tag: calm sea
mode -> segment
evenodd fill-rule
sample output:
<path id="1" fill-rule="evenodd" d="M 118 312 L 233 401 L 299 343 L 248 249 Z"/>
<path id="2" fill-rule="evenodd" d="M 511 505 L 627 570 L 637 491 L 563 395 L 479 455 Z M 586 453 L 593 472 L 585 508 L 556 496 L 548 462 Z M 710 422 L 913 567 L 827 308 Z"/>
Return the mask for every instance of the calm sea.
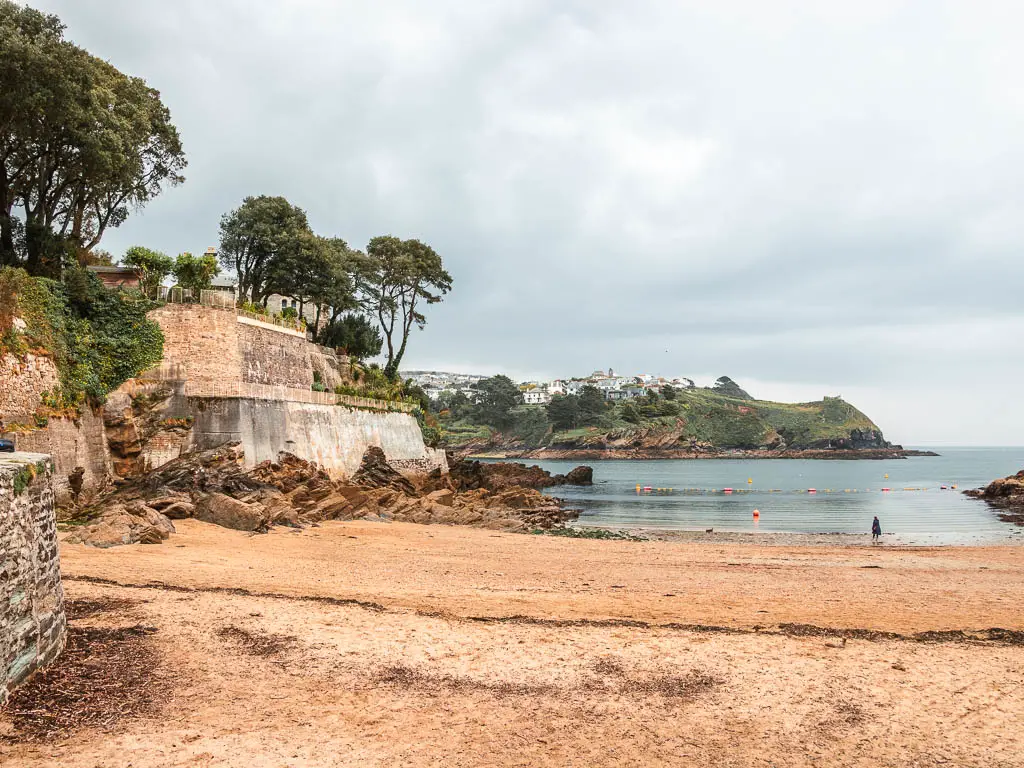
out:
<path id="1" fill-rule="evenodd" d="M 592 462 L 595 484 L 590 488 L 562 487 L 549 491 L 583 511 L 578 524 L 624 528 L 639 527 L 665 529 L 749 532 L 868 533 L 874 515 L 879 516 L 887 541 L 911 544 L 974 544 L 1008 541 L 1024 542 L 1024 529 L 1001 521 L 985 503 L 965 497 L 959 490 L 979 487 L 1024 468 L 1024 447 L 1020 448 L 933 448 L 942 456 L 880 461 L 746 460 L 616 460 Z M 582 461 L 536 461 L 552 473 L 564 473 Z M 752 516 L 753 509 L 761 511 L 758 520 Z"/>

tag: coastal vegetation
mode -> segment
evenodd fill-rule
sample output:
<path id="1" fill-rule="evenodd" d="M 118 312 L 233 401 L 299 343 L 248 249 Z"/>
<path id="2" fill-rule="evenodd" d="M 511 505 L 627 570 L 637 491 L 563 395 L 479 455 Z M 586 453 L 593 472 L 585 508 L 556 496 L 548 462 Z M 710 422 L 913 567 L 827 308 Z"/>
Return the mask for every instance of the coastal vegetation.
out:
<path id="1" fill-rule="evenodd" d="M 453 447 L 515 446 L 523 449 L 552 448 L 597 448 L 615 443 L 679 449 L 710 447 L 720 449 L 859 447 L 858 441 L 881 443 L 881 431 L 866 415 L 836 396 L 815 402 L 788 404 L 754 399 L 726 376 L 707 389 L 698 387 L 649 389 L 641 398 L 619 401 L 608 401 L 597 387 L 584 385 L 578 394 L 555 394 L 547 405 L 524 405 L 521 391 L 507 376 L 496 376 L 479 382 L 474 398 L 462 393 L 444 393 L 430 405 L 437 416 L 444 442 Z"/>
<path id="2" fill-rule="evenodd" d="M 31 277 L 25 270 L 7 267 L 0 270 L 0 357 L 6 354 L 22 357 L 31 352 L 47 354 L 53 359 L 59 373 L 60 385 L 44 396 L 43 405 L 52 410 L 77 409 L 86 404 L 101 404 L 110 391 L 160 360 L 163 352 L 163 336 L 158 325 L 145 316 L 154 304 L 139 292 L 108 289 L 92 274 L 76 265 L 66 267 L 61 280 Z"/>

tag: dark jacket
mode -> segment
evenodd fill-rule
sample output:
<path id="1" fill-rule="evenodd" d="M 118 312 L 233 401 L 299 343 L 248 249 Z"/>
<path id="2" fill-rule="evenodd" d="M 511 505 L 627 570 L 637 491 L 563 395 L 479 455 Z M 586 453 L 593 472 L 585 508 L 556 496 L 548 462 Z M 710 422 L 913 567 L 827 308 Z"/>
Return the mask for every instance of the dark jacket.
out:
<path id="1" fill-rule="evenodd" d="M 872 525 L 872 535 L 881 535 L 881 530 L 880 523 L 876 518 Z"/>

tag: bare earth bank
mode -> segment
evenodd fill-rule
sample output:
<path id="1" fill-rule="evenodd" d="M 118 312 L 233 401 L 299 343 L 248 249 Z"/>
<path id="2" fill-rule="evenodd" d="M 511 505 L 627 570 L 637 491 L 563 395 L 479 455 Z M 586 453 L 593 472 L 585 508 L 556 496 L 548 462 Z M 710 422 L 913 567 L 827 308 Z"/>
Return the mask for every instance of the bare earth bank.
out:
<path id="1" fill-rule="evenodd" d="M 135 545 L 106 551 L 65 544 L 62 560 L 74 631 L 96 635 L 108 627 L 153 627 L 127 634 L 152 651 L 145 671 L 120 698 L 151 703 L 126 717 L 103 710 L 78 731 L 56 724 L 36 742 L 25 741 L 52 713 L 8 710 L 0 716 L 0 764 L 15 766 L 278 766 L 909 765 L 1024 766 L 1024 647 L 1019 633 L 987 634 L 989 628 L 1024 630 L 1024 547 L 935 548 L 766 546 L 751 543 L 591 541 L 506 534 L 470 528 L 353 522 L 252 536 L 189 520 L 162 546 Z M 73 699 L 78 709 L 91 705 L 91 694 Z"/>

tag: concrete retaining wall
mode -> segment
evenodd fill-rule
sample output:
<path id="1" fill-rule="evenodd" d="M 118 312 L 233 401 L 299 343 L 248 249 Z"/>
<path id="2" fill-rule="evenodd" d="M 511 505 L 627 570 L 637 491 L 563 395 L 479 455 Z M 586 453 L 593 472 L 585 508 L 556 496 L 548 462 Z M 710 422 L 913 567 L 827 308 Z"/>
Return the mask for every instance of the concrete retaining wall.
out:
<path id="1" fill-rule="evenodd" d="M 193 441 L 196 448 L 201 450 L 236 441 L 243 445 L 247 462 L 254 465 L 265 460 L 275 460 L 279 451 L 284 450 L 302 458 L 322 464 L 333 476 L 348 477 L 358 469 L 363 455 L 369 446 L 379 446 L 397 469 L 410 472 L 428 472 L 438 468 L 448 472 L 444 452 L 425 447 L 417 421 L 412 415 L 404 413 L 382 413 L 346 408 L 342 406 L 241 398 L 209 398 L 196 404 Z"/>
<path id="2" fill-rule="evenodd" d="M 66 631 L 55 517 L 52 462 L 49 456 L 38 454 L 0 454 L 0 705 L 4 702 L 12 689 L 39 668 L 51 663 L 62 651 L 66 637 Z"/>

